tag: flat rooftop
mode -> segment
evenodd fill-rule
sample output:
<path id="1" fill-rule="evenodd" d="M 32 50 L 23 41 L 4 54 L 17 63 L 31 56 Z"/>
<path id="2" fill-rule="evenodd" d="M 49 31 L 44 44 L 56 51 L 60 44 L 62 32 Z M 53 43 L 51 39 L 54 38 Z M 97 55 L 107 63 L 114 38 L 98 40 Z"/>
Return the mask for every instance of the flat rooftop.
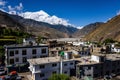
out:
<path id="1" fill-rule="evenodd" d="M 50 41 L 54 40 L 59 41 L 65 41 L 63 42 L 68 41 L 80 41 L 82 39 L 80 38 L 60 38 L 58 39 L 49 39 Z"/>
<path id="2" fill-rule="evenodd" d="M 103 57 L 107 54 L 98 53 L 100 52 L 95 52 L 93 53 L 92 54 L 92 55 L 99 56 L 103 56 Z"/>
<path id="3" fill-rule="evenodd" d="M 120 60 L 120 54 L 115 53 L 117 54 L 108 54 L 102 53 L 104 54 L 98 53 L 93 53 L 92 55 L 98 56 L 102 57 L 100 56 L 105 57 L 106 57 L 107 60 Z"/>
<path id="4" fill-rule="evenodd" d="M 101 62 L 91 61 L 91 57 L 89 56 L 85 56 L 87 57 L 81 57 L 80 61 L 82 61 L 76 65 L 88 65 L 99 64 Z"/>
<path id="5" fill-rule="evenodd" d="M 44 64 L 51 63 L 60 62 L 60 57 L 59 56 L 57 57 L 52 57 L 40 58 L 32 59 L 28 59 L 28 62 L 33 65 L 38 65 L 36 64 L 40 65 L 38 64 Z M 94 64 L 98 64 L 98 62 L 93 61 L 89 61 L 91 60 L 90 57 L 91 56 L 87 56 L 87 57 L 76 58 L 72 59 L 63 59 L 63 62 L 70 61 L 77 61 L 78 63 L 78 65 L 87 65 Z"/>
<path id="6" fill-rule="evenodd" d="M 111 61 L 120 60 L 120 54 L 107 54 L 106 57 L 107 60 L 113 60 Z"/>
<path id="7" fill-rule="evenodd" d="M 59 56 L 57 57 L 50 57 L 42 58 L 30 59 L 27 60 L 30 64 L 35 65 L 40 64 L 44 64 L 51 63 L 60 62 L 60 57 Z M 63 60 L 63 62 L 68 61 L 74 61 L 74 59 L 66 59 L 68 60 Z"/>
<path id="8" fill-rule="evenodd" d="M 31 45 L 19 44 L 15 44 L 11 45 L 4 45 L 5 48 L 11 48 L 9 49 L 14 48 L 25 48 L 38 47 L 45 47 L 49 45 L 45 44 L 40 44 L 36 45 L 38 44 Z"/>
<path id="9" fill-rule="evenodd" d="M 92 54 L 100 57 L 103 56 L 101 57 L 106 57 L 106 60 L 115 61 L 119 60 L 120 62 L 120 54 Z M 91 60 L 90 56 L 86 56 L 88 57 L 81 57 L 81 62 L 76 65 L 90 65 L 103 63 L 101 62 L 91 61 Z"/>
<path id="10" fill-rule="evenodd" d="M 28 62 L 32 64 L 32 65 L 43 64 L 51 63 L 60 62 L 60 57 L 58 56 L 56 57 L 52 57 L 40 58 L 32 59 L 28 59 Z M 78 64 L 76 65 L 91 65 L 103 63 L 101 62 L 91 61 L 91 56 L 86 56 L 84 57 L 77 58 L 69 59 L 63 59 L 63 62 L 68 61 L 78 61 Z M 106 56 L 106 60 L 111 60 L 112 61 L 116 60 L 120 60 L 120 55 L 118 54 L 107 54 Z"/>

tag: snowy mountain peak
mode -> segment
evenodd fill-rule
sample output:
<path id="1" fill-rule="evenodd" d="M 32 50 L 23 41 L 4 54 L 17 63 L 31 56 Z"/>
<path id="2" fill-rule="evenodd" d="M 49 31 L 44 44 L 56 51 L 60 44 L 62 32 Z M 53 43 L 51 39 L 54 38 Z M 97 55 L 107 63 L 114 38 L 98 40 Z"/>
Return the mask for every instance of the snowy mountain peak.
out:
<path id="1" fill-rule="evenodd" d="M 54 25 L 58 25 L 58 24 L 66 26 L 70 26 L 69 25 L 71 26 L 71 24 L 67 22 L 69 21 L 62 18 L 60 18 L 56 16 L 55 15 L 51 16 L 44 11 L 42 10 L 39 11 L 35 12 L 27 12 L 19 14 L 19 16 L 21 16 L 27 19 L 32 19 L 38 21 L 44 22 Z"/>
<path id="2" fill-rule="evenodd" d="M 85 26 L 78 26 L 80 27 L 76 27 L 77 29 L 81 29 Z"/>
<path id="3" fill-rule="evenodd" d="M 45 17 L 49 16 L 45 11 L 41 10 L 37 12 L 34 12 L 35 14 L 41 16 L 47 16 Z M 32 13 L 33 13 L 33 12 L 32 12 Z"/>

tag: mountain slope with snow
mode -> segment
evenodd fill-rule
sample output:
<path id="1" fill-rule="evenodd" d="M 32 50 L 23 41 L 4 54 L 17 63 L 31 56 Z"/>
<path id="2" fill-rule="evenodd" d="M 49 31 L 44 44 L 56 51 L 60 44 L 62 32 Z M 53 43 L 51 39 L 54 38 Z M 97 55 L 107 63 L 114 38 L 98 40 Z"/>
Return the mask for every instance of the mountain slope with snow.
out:
<path id="1" fill-rule="evenodd" d="M 42 10 L 35 12 L 26 12 L 19 14 L 19 16 L 24 17 L 26 19 L 32 19 L 37 21 L 44 22 L 54 25 L 58 25 L 71 26 L 70 22 L 69 24 L 67 20 L 60 18 L 59 18 L 56 16 L 55 15 L 51 16 L 44 11 Z"/>
<path id="2" fill-rule="evenodd" d="M 2 11 L 0 11 L 0 27 L 1 29 L 5 29 L 5 28 L 9 30 L 10 29 L 14 30 L 15 31 L 20 31 L 24 33 L 29 33 L 35 36 L 39 36 L 49 38 L 60 38 L 69 37 L 66 33 L 60 32 L 60 31 L 53 28 L 50 28 L 49 25 L 51 24 L 47 24 L 46 22 L 46 24 L 42 22 L 41 23 L 34 20 L 29 19 L 25 19 L 19 16 L 15 15 L 11 15 Z M 9 31 L 7 31 L 7 35 L 9 36 Z M 14 34 L 13 32 L 12 34 Z M 20 34 L 21 36 L 21 33 Z"/>

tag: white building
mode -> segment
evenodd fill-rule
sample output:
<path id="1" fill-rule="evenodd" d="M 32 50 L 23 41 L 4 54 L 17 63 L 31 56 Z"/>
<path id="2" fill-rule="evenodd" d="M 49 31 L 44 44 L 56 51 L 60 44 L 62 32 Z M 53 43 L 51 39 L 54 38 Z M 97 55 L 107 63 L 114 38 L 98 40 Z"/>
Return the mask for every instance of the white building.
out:
<path id="1" fill-rule="evenodd" d="M 91 58 L 87 58 L 87 57 L 82 60 L 81 59 L 81 63 L 78 63 L 76 66 L 76 77 L 80 79 L 80 80 L 85 78 L 86 76 L 89 77 L 94 78 L 94 80 L 98 80 L 99 77 L 99 79 L 102 78 L 102 79 L 105 78 L 105 80 L 109 80 L 106 78 L 111 78 L 115 76 L 116 74 L 116 76 L 120 74 L 120 55 L 118 54 L 95 54 L 91 56 L 89 57 Z M 109 77 L 106 77 L 107 76 Z"/>
<path id="2" fill-rule="evenodd" d="M 94 61 L 100 63 L 98 62 L 103 62 L 105 59 L 104 55 L 98 55 L 100 56 L 96 55 L 91 55 L 91 61 Z"/>
<path id="3" fill-rule="evenodd" d="M 29 68 L 31 72 L 32 80 L 48 80 L 48 79 L 51 75 L 57 73 L 55 74 L 60 74 L 60 57 L 46 57 L 48 58 L 44 58 L 32 59 L 28 59 L 29 64 L 30 62 L 30 67 Z M 62 73 L 69 75 L 70 75 L 75 71 L 73 71 L 75 68 L 75 60 L 71 59 L 72 60 L 63 60 L 62 67 Z"/>
<path id="4" fill-rule="evenodd" d="M 110 49 L 112 50 L 110 51 L 117 53 L 119 53 L 120 52 L 120 48 L 115 47 Z"/>
<path id="5" fill-rule="evenodd" d="M 33 45 L 37 44 L 34 38 L 25 38 L 27 39 L 23 39 L 23 45 L 29 45 L 29 44 Z"/>
<path id="6" fill-rule="evenodd" d="M 11 45 L 5 46 L 6 53 L 5 51 L 6 61 L 7 65 L 18 64 L 22 63 L 26 63 L 27 61 L 27 59 L 36 58 L 47 57 L 48 55 L 48 45 L 25 45 L 22 44 L 18 45 Z"/>
<path id="7" fill-rule="evenodd" d="M 74 45 L 72 46 L 78 46 L 85 45 L 85 42 L 78 41 L 80 42 L 75 42 L 71 43 Z"/>
<path id="8" fill-rule="evenodd" d="M 120 53 L 120 47 L 116 47 L 115 44 L 111 44 L 111 52 Z"/>

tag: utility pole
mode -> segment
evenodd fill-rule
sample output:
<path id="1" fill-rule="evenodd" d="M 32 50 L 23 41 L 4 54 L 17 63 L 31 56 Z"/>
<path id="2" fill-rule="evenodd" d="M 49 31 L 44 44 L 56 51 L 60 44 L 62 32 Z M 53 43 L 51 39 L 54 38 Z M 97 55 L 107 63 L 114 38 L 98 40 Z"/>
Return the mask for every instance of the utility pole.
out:
<path id="1" fill-rule="evenodd" d="M 62 74 L 62 55 L 60 58 L 60 74 Z"/>
<path id="2" fill-rule="evenodd" d="M 62 65 L 63 61 L 62 57 L 64 56 L 64 51 L 62 51 L 58 54 L 60 54 L 60 74 L 62 74 L 62 69 L 63 71 L 62 67 L 64 67 Z"/>

